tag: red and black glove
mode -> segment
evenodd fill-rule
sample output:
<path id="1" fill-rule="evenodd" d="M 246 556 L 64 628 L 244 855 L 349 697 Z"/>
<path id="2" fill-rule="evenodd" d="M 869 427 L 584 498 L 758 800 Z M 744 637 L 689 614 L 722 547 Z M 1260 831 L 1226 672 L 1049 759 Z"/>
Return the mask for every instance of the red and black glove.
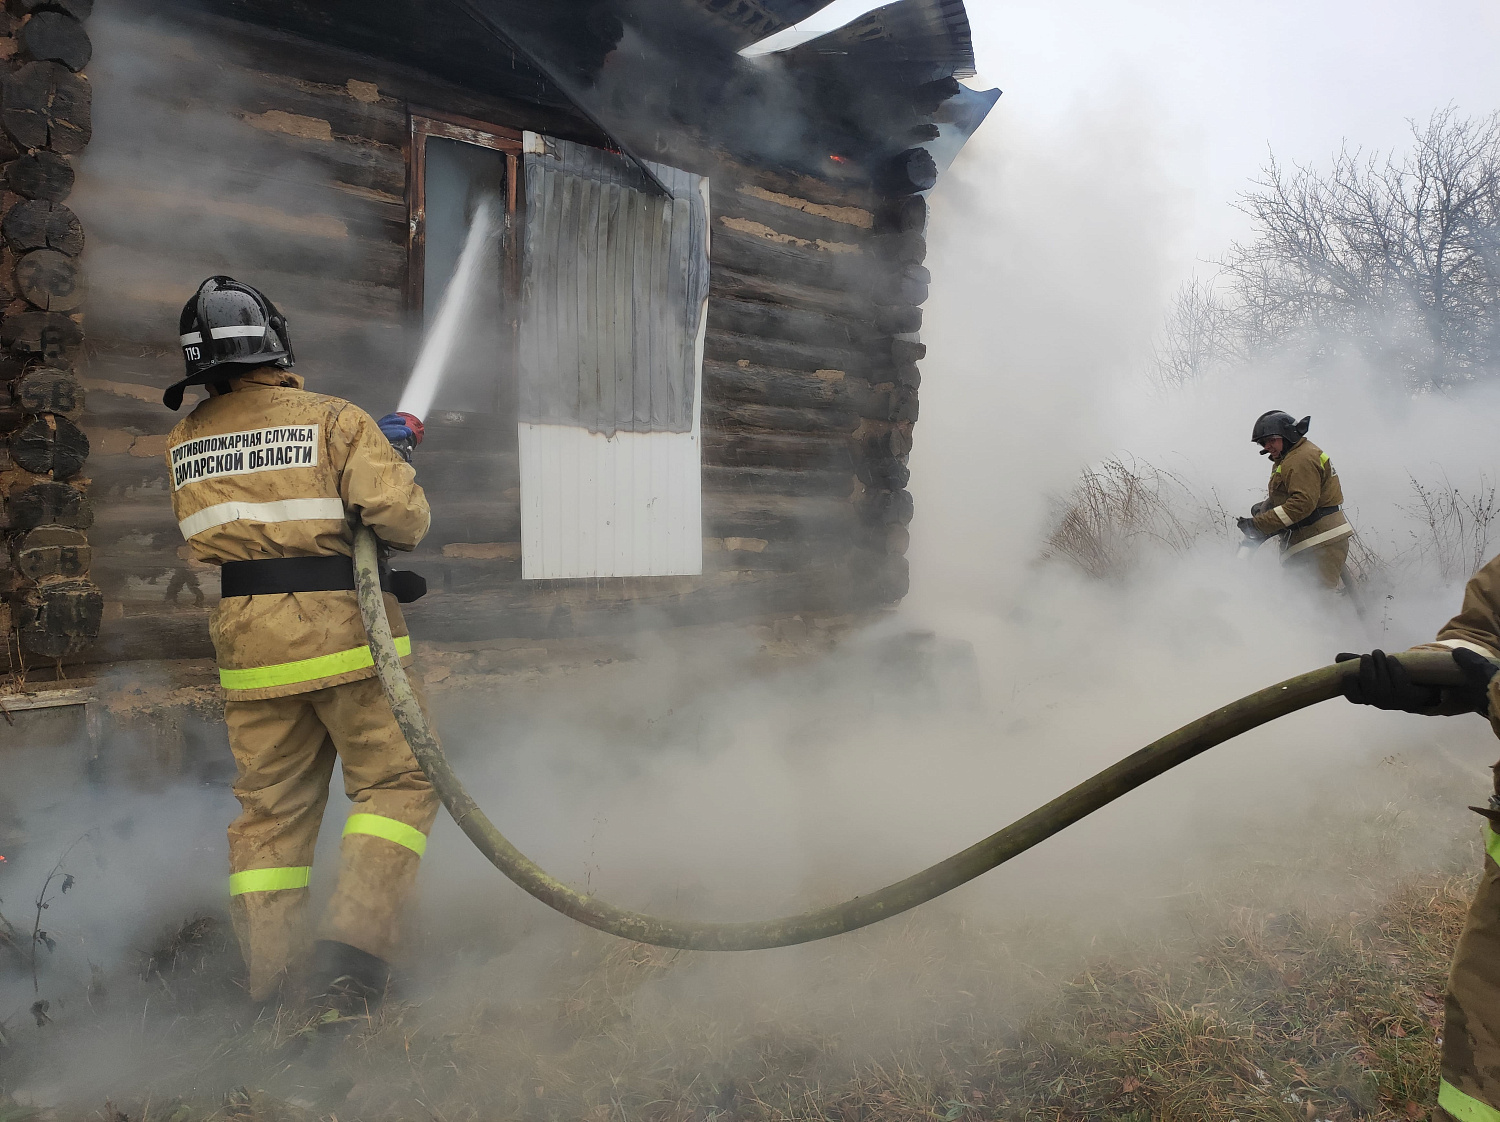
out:
<path id="1" fill-rule="evenodd" d="M 423 422 L 412 414 L 401 412 L 394 412 L 381 417 L 377 423 L 382 432 L 407 462 L 411 462 L 413 449 L 422 442 L 425 432 Z"/>

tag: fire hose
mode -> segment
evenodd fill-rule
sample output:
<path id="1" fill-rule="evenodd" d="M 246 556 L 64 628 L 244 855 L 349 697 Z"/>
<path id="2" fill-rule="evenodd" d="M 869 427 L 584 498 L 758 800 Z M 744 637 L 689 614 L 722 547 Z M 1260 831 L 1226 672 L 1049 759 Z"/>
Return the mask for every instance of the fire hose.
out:
<path id="1" fill-rule="evenodd" d="M 765 921 L 697 922 L 664 918 L 619 908 L 573 889 L 549 875 L 504 837 L 464 788 L 431 731 L 395 648 L 378 579 L 376 538 L 367 527 L 356 526 L 354 560 L 357 595 L 376 670 L 394 714 L 418 762 L 459 828 L 497 869 L 539 901 L 585 925 L 629 940 L 666 947 L 699 950 L 754 950 L 793 945 L 833 937 L 908 911 L 988 872 L 1145 783 L 1225 741 L 1278 718 L 1342 694 L 1342 678 L 1357 671 L 1358 661 L 1324 666 L 1247 695 L 1164 736 L 972 846 L 920 872 L 871 893 L 813 911 Z M 1462 686 L 1466 684 L 1447 652 L 1417 651 L 1395 655 L 1419 685 Z"/>

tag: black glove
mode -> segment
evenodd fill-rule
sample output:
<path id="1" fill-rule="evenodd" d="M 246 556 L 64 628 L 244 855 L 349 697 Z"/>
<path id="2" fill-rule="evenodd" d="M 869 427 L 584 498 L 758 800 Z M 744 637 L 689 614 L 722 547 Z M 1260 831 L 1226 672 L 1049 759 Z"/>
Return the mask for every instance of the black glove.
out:
<path id="1" fill-rule="evenodd" d="M 1253 518 L 1243 516 L 1236 519 L 1237 526 L 1245 537 L 1253 541 L 1263 541 L 1267 536 L 1255 526 Z"/>
<path id="2" fill-rule="evenodd" d="M 1472 701 L 1472 710 L 1488 717 L 1489 705 L 1488 696 L 1490 681 L 1500 670 L 1493 662 L 1474 651 L 1464 648 L 1455 648 L 1452 653 L 1453 659 L 1468 683 L 1468 688 L 1461 691 L 1465 696 L 1463 700 Z"/>
<path id="3" fill-rule="evenodd" d="M 1420 685 L 1413 682 L 1408 672 L 1397 660 L 1377 649 L 1368 654 L 1339 653 L 1336 657 L 1336 663 L 1359 659 L 1359 671 L 1343 679 L 1343 694 L 1352 703 L 1370 705 L 1385 710 L 1424 713 L 1437 708 L 1443 699 L 1440 688 Z"/>

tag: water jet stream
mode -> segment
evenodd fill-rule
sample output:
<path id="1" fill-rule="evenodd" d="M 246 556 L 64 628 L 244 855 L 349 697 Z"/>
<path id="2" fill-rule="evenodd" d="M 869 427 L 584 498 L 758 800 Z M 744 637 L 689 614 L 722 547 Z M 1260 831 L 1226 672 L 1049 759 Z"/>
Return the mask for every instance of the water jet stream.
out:
<path id="1" fill-rule="evenodd" d="M 500 227 L 495 217 L 497 199 L 487 195 L 478 204 L 453 274 L 445 287 L 437 312 L 427 332 L 411 375 L 399 401 L 397 411 L 407 413 L 425 421 L 447 367 L 460 331 L 470 316 L 487 248 Z"/>

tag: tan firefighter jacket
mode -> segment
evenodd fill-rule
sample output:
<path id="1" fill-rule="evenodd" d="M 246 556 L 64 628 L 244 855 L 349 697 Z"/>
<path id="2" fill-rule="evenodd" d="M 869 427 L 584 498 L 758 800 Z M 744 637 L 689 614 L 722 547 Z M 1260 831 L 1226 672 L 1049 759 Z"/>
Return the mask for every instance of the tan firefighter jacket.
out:
<path id="1" fill-rule="evenodd" d="M 1283 560 L 1313 547 L 1325 545 L 1351 535 L 1354 529 L 1340 510 L 1315 519 L 1311 517 L 1319 510 L 1341 506 L 1343 502 L 1341 484 L 1328 456 L 1305 437 L 1284 454 L 1272 469 L 1267 499 L 1253 519 L 1256 529 L 1267 535 L 1283 535 Z"/>
<path id="2" fill-rule="evenodd" d="M 410 551 L 429 530 L 430 510 L 411 466 L 402 460 L 368 414 L 344 400 L 303 391 L 300 376 L 263 367 L 231 381 L 232 392 L 205 399 L 170 432 L 166 454 L 174 513 L 196 559 L 212 564 L 253 559 L 353 554 L 349 516 L 357 515 L 384 543 Z M 369 677 L 375 673 L 354 591 L 326 591 L 238 597 L 221 600 L 209 621 L 223 686 L 230 701 L 283 697 Z M 399 652 L 409 660 L 410 637 L 394 596 L 384 597 Z"/>
<path id="3" fill-rule="evenodd" d="M 1500 657 L 1500 555 L 1484 565 L 1469 581 L 1466 587 L 1460 612 L 1439 631 L 1434 644 L 1449 648 L 1464 647 L 1491 658 Z"/>
<path id="4" fill-rule="evenodd" d="M 1446 649 L 1465 648 L 1490 658 L 1500 658 L 1500 555 L 1484 565 L 1467 583 L 1460 612 L 1441 628 L 1433 642 L 1419 645 L 1415 649 Z M 1496 736 L 1500 738 L 1500 675 L 1490 681 L 1489 706 L 1490 721 Z M 1446 695 L 1443 703 L 1432 712 L 1440 715 L 1468 711 L 1467 704 L 1460 701 L 1455 708 Z"/>

